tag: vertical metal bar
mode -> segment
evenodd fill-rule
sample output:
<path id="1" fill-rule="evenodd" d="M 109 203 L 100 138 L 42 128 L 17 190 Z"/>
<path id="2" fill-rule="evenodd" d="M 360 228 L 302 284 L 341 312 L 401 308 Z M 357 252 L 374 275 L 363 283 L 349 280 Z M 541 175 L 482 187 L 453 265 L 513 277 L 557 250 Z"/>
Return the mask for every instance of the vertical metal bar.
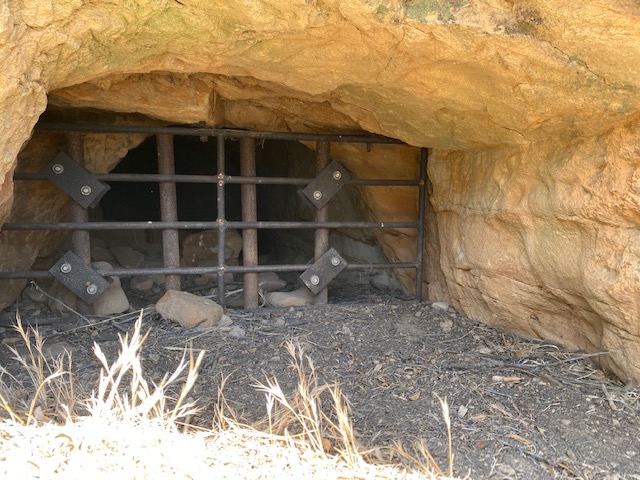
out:
<path id="1" fill-rule="evenodd" d="M 158 169 L 159 174 L 167 174 L 171 175 L 175 174 L 173 136 L 168 134 L 158 134 L 157 139 Z M 175 182 L 160 182 L 159 187 L 160 197 L 161 219 L 164 222 L 173 222 L 177 221 L 177 210 L 176 189 Z M 178 229 L 163 229 L 162 234 L 164 266 L 171 268 L 180 266 L 179 240 Z M 181 284 L 179 275 L 165 275 L 165 290 L 181 290 Z"/>
<path id="2" fill-rule="evenodd" d="M 218 302 L 223 308 L 226 306 L 225 267 L 225 245 L 226 229 L 225 196 L 225 138 L 223 134 L 217 135 L 217 162 L 218 178 L 216 194 L 218 231 Z"/>
<path id="3" fill-rule="evenodd" d="M 252 138 L 245 137 L 240 139 L 240 154 L 241 176 L 256 177 L 255 151 L 255 140 Z M 241 189 L 242 221 L 257 221 L 257 196 L 255 184 L 242 184 Z M 258 264 L 258 244 L 257 229 L 244 229 L 242 234 L 243 244 L 243 266 L 254 266 Z M 258 308 L 259 304 L 258 287 L 258 274 L 254 272 L 252 273 L 245 273 L 243 277 L 244 299 L 244 309 Z"/>
<path id="4" fill-rule="evenodd" d="M 330 161 L 330 141 L 318 141 L 316 144 L 316 172 L 319 173 L 326 168 Z M 315 230 L 315 241 L 314 252 L 315 260 L 317 260 L 329 249 L 329 229 L 320 228 Z M 320 222 L 327 222 L 329 219 L 329 204 L 316 211 L 315 221 Z M 328 287 L 326 287 L 315 296 L 314 304 L 326 304 L 328 301 Z"/>
<path id="5" fill-rule="evenodd" d="M 91 261 L 90 232 L 87 230 L 74 230 L 72 234 L 72 243 L 74 253 L 80 257 L 85 264 L 89 265 Z M 81 166 L 84 166 L 84 134 L 79 132 L 69 132 L 67 135 L 67 143 L 70 157 Z M 88 209 L 72 201 L 70 214 L 72 222 L 84 223 L 88 221 Z M 91 306 L 79 298 L 77 299 L 77 308 L 80 314 L 90 314 L 94 311 Z"/>
<path id="6" fill-rule="evenodd" d="M 424 230 L 427 174 L 427 170 L 428 152 L 427 148 L 421 148 L 420 153 L 420 180 L 418 200 L 418 217 L 417 221 L 418 225 L 417 232 L 416 277 L 416 301 L 422 302 L 422 287 L 424 271 L 424 238 L 425 234 Z"/>

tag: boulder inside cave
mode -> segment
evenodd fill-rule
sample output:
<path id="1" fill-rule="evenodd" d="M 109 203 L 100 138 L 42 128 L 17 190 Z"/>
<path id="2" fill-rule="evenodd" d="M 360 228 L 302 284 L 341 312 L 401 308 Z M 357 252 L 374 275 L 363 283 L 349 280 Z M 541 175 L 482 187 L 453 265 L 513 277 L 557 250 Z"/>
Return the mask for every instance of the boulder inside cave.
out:
<path id="1" fill-rule="evenodd" d="M 0 6 L 0 53 L 5 71 L 0 80 L 1 167 L 0 220 L 54 221 L 64 217 L 65 200 L 43 185 L 31 191 L 11 179 L 17 164 L 37 170 L 46 153 L 60 148 L 59 138 L 32 130 L 46 108 L 109 112 L 114 121 L 215 126 L 259 131 L 371 133 L 398 139 L 409 145 L 364 149 L 336 146 L 330 153 L 358 176 L 378 178 L 415 178 L 416 148 L 429 147 L 429 195 L 425 204 L 424 291 L 430 300 L 445 300 L 468 317 L 534 337 L 555 340 L 571 348 L 601 353 L 601 364 L 624 379 L 640 379 L 640 108 L 640 9 L 629 0 L 518 0 L 319 2 L 273 0 L 217 3 L 203 0 L 126 3 L 27 0 Z M 26 270 L 57 241 L 55 232 L 1 233 L 0 260 L 3 270 Z M 87 135 L 86 154 L 93 172 L 106 173 L 145 138 L 132 136 L 121 143 L 111 135 Z M 370 188 L 359 193 L 366 215 L 400 220 L 415 217 L 416 202 L 404 195 L 390 196 Z M 414 239 L 400 232 L 375 235 L 385 259 L 406 261 Z M 399 278 L 406 289 L 412 281 Z"/>

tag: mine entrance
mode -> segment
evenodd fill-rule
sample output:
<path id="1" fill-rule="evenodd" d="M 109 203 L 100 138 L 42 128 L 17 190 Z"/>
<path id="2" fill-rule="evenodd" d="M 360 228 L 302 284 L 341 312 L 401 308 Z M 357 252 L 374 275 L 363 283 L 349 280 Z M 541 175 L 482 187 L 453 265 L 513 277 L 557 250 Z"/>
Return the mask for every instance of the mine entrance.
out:
<path id="1" fill-rule="evenodd" d="M 215 277 L 216 300 L 225 307 L 231 276 L 241 277 L 242 303 L 245 308 L 255 308 L 263 303 L 259 275 L 266 272 L 300 275 L 300 280 L 313 294 L 314 304 L 328 303 L 328 285 L 342 272 L 393 269 L 415 269 L 416 300 L 421 301 L 423 270 L 422 252 L 427 150 L 422 148 L 419 158 L 419 176 L 412 180 L 352 178 L 345 166 L 330 158 L 331 142 L 373 144 L 401 143 L 385 137 L 286 133 L 183 127 L 143 127 L 108 125 L 41 124 L 38 129 L 66 135 L 68 148 L 41 173 L 16 173 L 14 179 L 22 181 L 50 179 L 72 197 L 71 221 L 59 223 L 5 223 L 3 230 L 72 230 L 73 250 L 48 271 L 0 272 L 0 278 L 19 278 L 64 277 L 73 292 L 91 304 L 92 296 L 100 293 L 95 277 L 155 275 L 163 276 L 166 290 L 185 289 L 185 279 L 194 276 Z M 413 187 L 418 191 L 417 219 L 403 222 L 364 221 L 360 218 L 334 220 L 329 217 L 330 204 L 350 189 L 368 186 Z M 415 229 L 417 240 L 415 259 L 408 262 L 356 261 L 341 255 L 340 245 L 332 245 L 330 232 L 353 230 L 370 231 L 375 229 Z M 129 266 L 112 270 L 82 269 L 92 263 L 92 245 L 116 231 L 130 235 L 131 242 L 142 242 L 161 251 L 161 265 Z M 101 132 L 149 135 L 112 173 L 94 175 L 84 170 L 83 137 L 90 132 Z M 307 159 L 307 165 L 294 176 L 279 164 L 287 162 L 285 152 L 292 149 Z M 303 236 L 311 241 L 307 257 L 303 248 L 296 256 L 282 254 L 291 239 Z M 107 183 L 111 190 L 96 194 Z"/>

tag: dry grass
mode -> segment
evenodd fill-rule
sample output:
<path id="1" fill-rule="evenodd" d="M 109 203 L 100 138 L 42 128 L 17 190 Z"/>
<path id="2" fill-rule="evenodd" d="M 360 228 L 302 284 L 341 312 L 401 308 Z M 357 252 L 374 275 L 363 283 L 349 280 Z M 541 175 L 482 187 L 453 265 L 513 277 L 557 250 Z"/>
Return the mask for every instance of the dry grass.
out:
<path id="1" fill-rule="evenodd" d="M 77 400 L 71 366 L 71 355 L 67 352 L 54 359 L 48 359 L 43 350 L 43 340 L 36 330 L 25 330 L 18 318 L 17 329 L 26 344 L 26 356 L 13 347 L 12 352 L 28 374 L 33 385 L 33 393 L 27 401 L 11 401 L 9 389 L 2 383 L 2 376 L 8 374 L 0 368 L 0 399 L 7 418 L 0 420 L 0 478 L 170 478 L 275 478 L 439 479 L 452 477 L 452 451 L 446 473 L 438 466 L 423 442 L 410 451 L 398 444 L 391 448 L 366 448 L 357 441 L 349 415 L 349 403 L 337 385 L 320 384 L 311 360 L 296 343 L 288 343 L 287 348 L 298 376 L 297 390 L 290 397 L 285 394 L 274 377 L 255 385 L 265 395 L 268 415 L 256 425 L 244 425 L 229 407 L 223 393 L 224 380 L 219 392 L 214 425 L 206 431 L 189 427 L 189 417 L 197 413 L 197 407 L 186 399 L 195 381 L 202 356 L 185 352 L 176 370 L 157 384 L 150 385 L 145 379 L 140 362 L 140 351 L 146 336 L 141 334 L 141 318 L 137 321 L 132 334 L 121 339 L 121 353 L 111 364 L 96 344 L 93 351 L 103 366 L 98 383 L 89 399 Z M 178 397 L 169 396 L 169 386 L 182 383 Z M 447 404 L 442 400 L 443 415 L 451 438 Z"/>

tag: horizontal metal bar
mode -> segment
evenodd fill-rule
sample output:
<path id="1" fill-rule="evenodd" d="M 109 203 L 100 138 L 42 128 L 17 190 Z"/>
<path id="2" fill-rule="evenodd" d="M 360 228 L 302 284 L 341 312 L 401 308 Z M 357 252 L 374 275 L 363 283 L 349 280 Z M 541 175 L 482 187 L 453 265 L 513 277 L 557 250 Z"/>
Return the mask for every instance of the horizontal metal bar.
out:
<path id="1" fill-rule="evenodd" d="M 309 268 L 309 264 L 287 264 L 283 265 L 232 266 L 218 267 L 194 267 L 160 268 L 139 268 L 131 269 L 95 270 L 98 274 L 106 277 L 109 276 L 124 277 L 142 275 L 193 275 L 214 274 L 219 272 L 232 273 L 273 272 L 287 272 L 304 271 Z M 413 269 L 417 268 L 416 262 L 399 262 L 397 263 L 355 264 L 349 264 L 344 268 L 348 270 L 398 269 L 396 268 Z M 51 274 L 47 271 L 18 271 L 16 272 L 0 272 L 0 279 L 4 280 L 9 279 L 27 279 L 50 278 Z"/>
<path id="2" fill-rule="evenodd" d="M 35 126 L 35 130 L 54 132 L 92 132 L 115 133 L 133 133 L 153 135 L 160 134 L 165 134 L 189 136 L 214 136 L 226 138 L 240 138 L 271 139 L 301 141 L 320 141 L 325 140 L 335 142 L 394 144 L 404 144 L 399 140 L 383 136 L 371 135 L 327 134 L 280 132 L 261 132 L 233 129 L 200 128 L 196 127 L 173 127 L 118 125 L 90 124 L 77 124 L 53 122 L 42 122 Z"/>
<path id="3" fill-rule="evenodd" d="M 122 182 L 165 182 L 188 183 L 205 183 L 216 184 L 221 178 L 216 175 L 195 175 L 179 174 L 173 175 L 151 174 L 95 174 L 95 178 L 101 181 Z M 222 182 L 229 184 L 285 185 L 308 185 L 314 178 L 259 177 L 243 177 L 226 175 L 222 177 Z M 420 186 L 420 180 L 392 179 L 351 179 L 345 184 L 361 186 Z M 15 172 L 13 180 L 28 180 L 33 181 L 48 179 L 45 175 L 39 173 L 23 172 Z"/>
<path id="4" fill-rule="evenodd" d="M 72 222 L 54 223 L 6 223 L 1 226 L 1 230 L 23 231 L 36 230 L 137 230 L 191 229 L 219 229 L 221 225 L 218 221 L 202 222 L 193 221 L 185 222 L 150 222 L 84 222 L 76 223 Z M 261 221 L 253 222 L 229 221 L 224 223 L 225 228 L 248 229 L 314 229 L 318 228 L 337 229 L 355 229 L 378 228 L 385 229 L 418 228 L 418 222 L 293 222 Z"/>

